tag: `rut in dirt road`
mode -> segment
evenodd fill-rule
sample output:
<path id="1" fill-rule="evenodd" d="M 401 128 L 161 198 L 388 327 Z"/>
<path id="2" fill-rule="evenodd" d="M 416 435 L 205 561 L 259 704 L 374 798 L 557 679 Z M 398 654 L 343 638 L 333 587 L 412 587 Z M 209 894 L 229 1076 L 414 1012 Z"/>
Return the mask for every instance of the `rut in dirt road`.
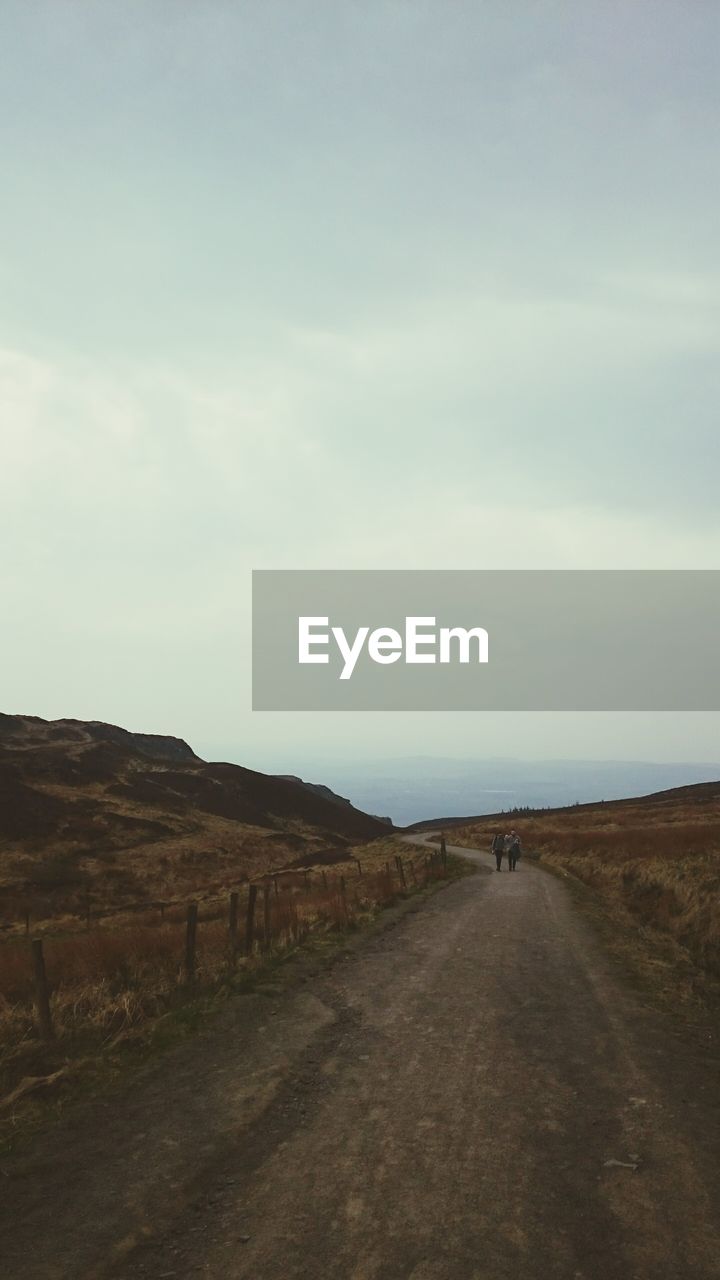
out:
<path id="1" fill-rule="evenodd" d="M 13 1258 L 13 1280 L 75 1280 L 108 1274 L 131 1280 L 164 1275 L 258 1280 L 515 1280 L 709 1280 L 720 1275 L 716 1066 L 698 1044 L 685 1043 L 674 1024 L 642 1004 L 620 983 L 562 882 L 524 862 L 517 874 L 489 872 L 490 859 L 479 854 L 482 872 L 444 889 L 312 984 L 316 1024 L 309 1027 L 299 994 L 279 998 L 283 1018 L 306 1026 L 294 1050 L 288 1037 L 284 1073 L 251 1121 L 217 1137 L 205 1131 L 190 1200 L 148 1243 L 118 1260 L 105 1235 L 102 1253 L 92 1254 L 93 1219 L 84 1218 L 85 1250 L 74 1272 L 68 1246 Z M 246 1040 L 237 1047 L 237 1073 L 263 1086 L 263 1072 Z M 139 1146 L 149 1163 L 162 1160 L 162 1120 Z M 215 1059 L 209 1047 L 196 1090 L 212 1090 Z M 233 1071 L 225 1056 L 222 1067 L 229 1090 Z M 120 1178 L 124 1153 L 113 1151 Z M 273 1030 L 257 1028 L 258 1045 Z M 144 1214 L 146 1232 L 160 1223 Z"/>

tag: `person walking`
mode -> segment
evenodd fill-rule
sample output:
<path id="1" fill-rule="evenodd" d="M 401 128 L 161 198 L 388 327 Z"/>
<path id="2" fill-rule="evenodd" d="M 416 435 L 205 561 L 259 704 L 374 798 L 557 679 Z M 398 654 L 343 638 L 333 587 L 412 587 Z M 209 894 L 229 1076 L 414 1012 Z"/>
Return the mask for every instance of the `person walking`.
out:
<path id="1" fill-rule="evenodd" d="M 499 832 L 495 834 L 492 843 L 491 848 L 496 860 L 496 871 L 501 871 L 501 866 L 503 854 L 505 846 L 505 837 Z"/>
<path id="2" fill-rule="evenodd" d="M 512 830 L 507 838 L 509 843 L 507 844 L 509 868 L 510 871 L 515 871 L 521 854 L 521 845 L 520 840 L 516 832 Z"/>

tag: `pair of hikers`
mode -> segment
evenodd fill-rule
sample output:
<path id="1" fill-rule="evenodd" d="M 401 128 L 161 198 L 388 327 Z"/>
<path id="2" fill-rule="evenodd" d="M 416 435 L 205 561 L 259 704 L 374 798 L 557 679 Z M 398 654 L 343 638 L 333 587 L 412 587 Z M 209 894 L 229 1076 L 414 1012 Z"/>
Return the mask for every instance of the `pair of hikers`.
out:
<path id="1" fill-rule="evenodd" d="M 503 854 L 507 854 L 509 871 L 514 871 L 521 854 L 521 842 L 516 832 L 512 829 L 508 834 L 496 833 L 493 839 L 491 848 L 496 858 L 496 870 L 500 872 Z"/>

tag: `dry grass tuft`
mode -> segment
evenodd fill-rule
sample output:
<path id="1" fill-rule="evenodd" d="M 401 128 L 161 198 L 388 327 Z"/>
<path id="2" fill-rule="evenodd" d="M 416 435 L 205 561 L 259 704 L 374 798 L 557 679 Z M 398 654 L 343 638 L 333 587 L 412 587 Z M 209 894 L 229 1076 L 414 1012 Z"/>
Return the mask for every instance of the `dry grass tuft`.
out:
<path id="1" fill-rule="evenodd" d="M 640 923 L 671 937 L 688 953 L 696 965 L 720 977 L 720 801 L 712 794 L 693 800 L 684 795 L 675 799 L 658 797 L 527 815 L 519 813 L 452 828 L 452 843 L 468 846 L 488 847 L 494 830 L 511 823 L 519 833 L 526 851 L 552 866 L 573 875 L 634 916 Z"/>

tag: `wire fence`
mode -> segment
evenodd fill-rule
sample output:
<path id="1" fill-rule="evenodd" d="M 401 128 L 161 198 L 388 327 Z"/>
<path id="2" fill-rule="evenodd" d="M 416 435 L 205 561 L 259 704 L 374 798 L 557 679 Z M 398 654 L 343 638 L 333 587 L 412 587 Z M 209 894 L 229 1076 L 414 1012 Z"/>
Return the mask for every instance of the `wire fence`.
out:
<path id="1" fill-rule="evenodd" d="M 355 859 L 356 869 L 352 875 L 332 874 L 323 869 L 267 874 L 220 898 L 159 907 L 140 920 L 121 927 L 96 926 L 72 933 L 11 941 L 0 947 L 0 1034 L 6 1043 L 30 1037 L 48 1044 L 84 1025 L 108 1030 L 111 1034 L 170 1007 L 175 992 L 185 993 L 252 967 L 272 954 L 298 946 L 312 932 L 349 929 L 362 919 L 399 898 L 449 874 L 447 853 L 443 848 L 403 858 L 400 854 L 371 870 Z"/>

